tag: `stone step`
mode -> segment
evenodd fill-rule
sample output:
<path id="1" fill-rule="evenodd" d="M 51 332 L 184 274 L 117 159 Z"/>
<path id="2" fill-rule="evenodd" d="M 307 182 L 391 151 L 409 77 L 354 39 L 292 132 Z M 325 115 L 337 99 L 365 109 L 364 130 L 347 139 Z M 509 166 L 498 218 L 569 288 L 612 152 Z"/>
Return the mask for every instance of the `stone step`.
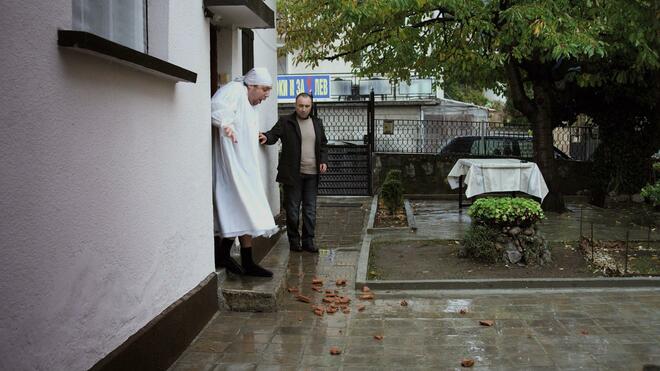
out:
<path id="1" fill-rule="evenodd" d="M 218 296 L 220 307 L 234 311 L 257 312 L 276 312 L 278 304 L 285 290 L 287 268 L 289 257 L 289 246 L 286 234 L 282 233 L 279 239 L 259 264 L 272 271 L 274 275 L 270 278 L 239 276 L 227 272 L 223 269 L 218 271 Z"/>

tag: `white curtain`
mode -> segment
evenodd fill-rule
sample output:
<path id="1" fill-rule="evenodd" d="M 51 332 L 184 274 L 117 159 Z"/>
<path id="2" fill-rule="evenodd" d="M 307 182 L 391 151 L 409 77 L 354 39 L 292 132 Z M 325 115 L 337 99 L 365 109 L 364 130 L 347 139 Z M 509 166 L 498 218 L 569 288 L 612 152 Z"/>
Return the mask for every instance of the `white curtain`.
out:
<path id="1" fill-rule="evenodd" d="M 145 9 L 145 0 L 73 0 L 73 28 L 76 30 L 86 31 L 142 52 L 147 52 L 146 44 Z"/>

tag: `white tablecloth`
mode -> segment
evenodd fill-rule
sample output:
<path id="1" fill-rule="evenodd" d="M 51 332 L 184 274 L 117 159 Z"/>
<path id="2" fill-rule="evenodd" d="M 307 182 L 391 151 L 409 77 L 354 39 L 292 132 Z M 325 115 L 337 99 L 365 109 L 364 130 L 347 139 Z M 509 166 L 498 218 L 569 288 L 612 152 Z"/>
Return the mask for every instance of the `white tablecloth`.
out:
<path id="1" fill-rule="evenodd" d="M 517 159 L 459 159 L 450 172 L 447 179 L 452 189 L 459 188 L 459 177 L 463 174 L 466 187 L 465 194 L 469 198 L 482 193 L 520 191 L 539 198 L 543 200 L 548 193 L 548 189 L 540 170 L 534 162 L 522 162 Z"/>

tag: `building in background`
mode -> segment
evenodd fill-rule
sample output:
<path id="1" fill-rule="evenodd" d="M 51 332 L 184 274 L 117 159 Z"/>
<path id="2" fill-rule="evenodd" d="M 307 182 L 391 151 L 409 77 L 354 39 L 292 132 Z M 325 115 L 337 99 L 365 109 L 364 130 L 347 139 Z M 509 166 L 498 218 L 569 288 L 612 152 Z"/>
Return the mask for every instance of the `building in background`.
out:
<path id="1" fill-rule="evenodd" d="M 54 370 L 119 369 L 166 369 L 217 310 L 217 282 L 213 256 L 210 95 L 218 85 L 254 66 L 267 67 L 275 77 L 276 63 L 274 20 L 275 0 L 234 2 L 217 0 L 173 1 L 150 0 L 122 1 L 60 0 L 36 3 L 3 0 L 0 22 L 3 26 L 0 80 L 5 91 L 0 102 L 0 189 L 1 296 L 0 313 L 0 370 L 50 369 Z M 279 210 L 279 197 L 275 180 L 276 150 L 264 148 L 262 174 L 273 213 Z M 277 117 L 276 99 L 271 99 L 260 105 L 262 130 L 270 127 Z"/>

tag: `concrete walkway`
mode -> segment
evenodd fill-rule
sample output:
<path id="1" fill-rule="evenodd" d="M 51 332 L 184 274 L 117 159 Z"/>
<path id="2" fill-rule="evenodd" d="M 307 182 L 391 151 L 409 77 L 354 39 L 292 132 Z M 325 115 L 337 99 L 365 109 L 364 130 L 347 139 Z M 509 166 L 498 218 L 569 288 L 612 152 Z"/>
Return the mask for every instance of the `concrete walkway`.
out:
<path id="1" fill-rule="evenodd" d="M 516 370 L 641 370 L 646 363 L 660 365 L 660 290 L 605 289 L 601 290 L 451 291 L 374 291 L 375 300 L 359 300 L 361 293 L 353 289 L 361 240 L 370 199 L 323 199 L 319 206 L 317 241 L 322 250 L 320 254 L 291 253 L 286 284 L 300 289 L 302 294 L 312 299 L 312 304 L 296 301 L 294 293 L 286 294 L 277 313 L 219 312 L 171 369 L 176 370 L 384 370 L 459 370 L 464 357 L 476 361 L 473 369 Z M 311 305 L 321 303 L 324 290 L 337 290 L 337 294 L 351 299 L 348 313 L 338 312 L 319 316 L 313 313 Z M 315 276 L 325 281 L 321 292 L 312 290 L 311 281 Z M 494 320 L 493 327 L 481 326 L 479 320 Z M 335 286 L 336 279 L 348 279 L 347 286 Z M 330 355 L 330 347 L 338 347 L 342 354 Z"/>

